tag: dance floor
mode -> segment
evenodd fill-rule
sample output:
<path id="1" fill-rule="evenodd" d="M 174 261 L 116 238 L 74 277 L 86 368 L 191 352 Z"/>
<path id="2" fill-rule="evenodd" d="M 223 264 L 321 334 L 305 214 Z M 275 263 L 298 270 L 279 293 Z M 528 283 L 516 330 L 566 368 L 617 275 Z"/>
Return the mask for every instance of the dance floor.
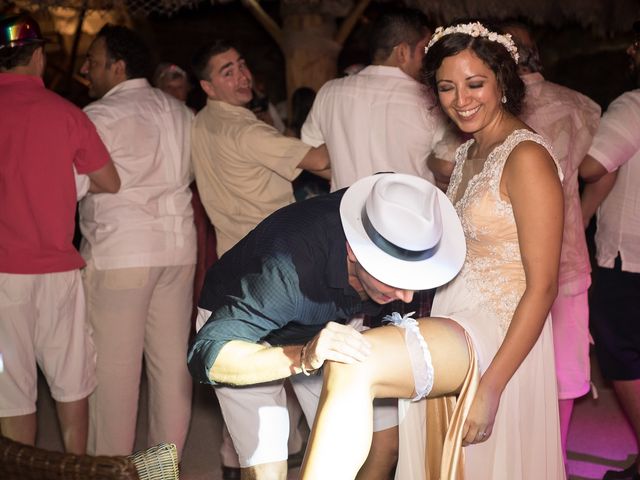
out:
<path id="1" fill-rule="evenodd" d="M 568 449 L 569 465 L 569 480 L 584 480 L 601 479 L 604 472 L 609 468 L 622 469 L 632 461 L 636 447 L 634 437 L 618 405 L 612 388 L 603 381 L 595 364 L 593 364 L 593 378 L 597 393 L 597 399 L 590 395 L 579 400 L 576 404 L 570 433 Z M 181 466 L 181 480 L 221 480 L 218 451 L 221 435 L 221 415 L 216 399 L 208 387 L 200 385 L 195 388 L 193 411 L 190 429 Z M 39 432 L 37 445 L 43 448 L 54 450 L 61 450 L 61 440 L 54 414 L 54 407 L 45 384 L 41 380 L 40 385 L 39 412 Z M 138 437 L 143 439 L 146 429 L 146 411 L 141 407 L 138 424 Z M 297 480 L 297 470 L 291 470 L 288 480 Z M 136 449 L 142 449 L 144 445 L 138 441 Z"/>

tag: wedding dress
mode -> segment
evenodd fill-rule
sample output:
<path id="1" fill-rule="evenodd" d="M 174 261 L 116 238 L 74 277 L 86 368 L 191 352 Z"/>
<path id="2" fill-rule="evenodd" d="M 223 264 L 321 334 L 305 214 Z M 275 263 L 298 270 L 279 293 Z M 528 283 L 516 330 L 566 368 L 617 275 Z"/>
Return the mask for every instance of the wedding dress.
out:
<path id="1" fill-rule="evenodd" d="M 461 448 L 455 445 L 455 432 L 459 441 L 464 417 L 452 420 L 453 398 L 439 399 L 427 410 L 428 399 L 417 402 L 400 400 L 400 457 L 396 480 L 433 480 L 440 477 L 425 458 L 425 451 L 434 450 L 444 464 L 455 463 L 460 456 L 463 467 L 451 478 L 471 480 L 564 480 L 565 476 L 560 440 L 557 393 L 551 323 L 549 317 L 539 338 L 504 390 L 491 435 L 485 442 Z M 525 289 L 525 274 L 521 260 L 516 226 L 511 205 L 500 194 L 499 185 L 505 163 L 512 150 L 522 141 L 533 141 L 552 151 L 543 137 L 527 130 L 516 130 L 488 156 L 479 172 L 469 172 L 467 154 L 474 140 L 467 141 L 456 151 L 456 164 L 447 194 L 454 204 L 463 226 L 467 243 L 467 255 L 464 266 L 456 278 L 437 291 L 432 308 L 432 316 L 451 318 L 465 329 L 474 348 L 478 371 L 468 391 L 458 397 L 458 402 L 470 406 L 479 376 L 486 370 L 504 339 L 514 312 Z M 446 417 L 449 430 L 442 454 L 442 436 L 430 422 L 438 424 L 437 416 Z M 470 178 L 465 191 L 457 192 L 463 178 Z"/>

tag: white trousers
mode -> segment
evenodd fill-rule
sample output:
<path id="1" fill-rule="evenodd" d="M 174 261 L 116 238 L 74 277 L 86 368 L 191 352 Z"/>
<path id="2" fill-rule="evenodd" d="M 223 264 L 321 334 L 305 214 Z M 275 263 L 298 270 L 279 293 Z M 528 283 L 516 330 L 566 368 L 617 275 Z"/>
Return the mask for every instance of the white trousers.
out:
<path id="1" fill-rule="evenodd" d="M 186 363 L 192 304 L 193 279 L 195 266 L 146 267 L 98 270 L 90 262 L 83 274 L 87 298 L 88 319 L 93 328 L 97 355 L 97 372 L 98 386 L 89 399 L 89 436 L 88 453 L 95 455 L 125 455 L 131 453 L 134 446 L 142 360 L 144 355 L 148 384 L 148 430 L 147 447 L 163 442 L 175 443 L 181 455 L 191 415 L 192 384 Z"/>
<path id="2" fill-rule="evenodd" d="M 215 386 L 215 389 L 224 419 L 238 455 L 240 466 L 244 468 L 264 463 L 283 461 L 288 457 L 287 445 L 290 428 L 286 394 L 283 380 L 242 387 Z M 300 374 L 288 378 L 307 420 L 309 427 L 313 424 L 317 409 L 322 388 L 322 375 L 307 376 Z M 397 399 L 376 399 L 374 403 L 373 416 L 373 430 L 378 432 L 398 425 Z"/>

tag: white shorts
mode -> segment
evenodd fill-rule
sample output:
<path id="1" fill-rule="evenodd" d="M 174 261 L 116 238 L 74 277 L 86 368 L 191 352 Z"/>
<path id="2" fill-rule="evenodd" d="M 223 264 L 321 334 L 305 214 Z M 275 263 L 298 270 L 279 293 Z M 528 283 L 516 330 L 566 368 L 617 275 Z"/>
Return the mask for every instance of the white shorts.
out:
<path id="1" fill-rule="evenodd" d="M 289 431 L 289 418 L 286 406 L 286 396 L 282 380 L 244 387 L 215 386 L 215 390 L 220 404 L 224 419 L 238 454 L 240 466 L 244 468 L 265 463 L 284 461 L 288 458 L 287 442 Z M 289 378 L 306 418 L 311 429 L 316 412 L 322 387 L 322 375 L 306 376 L 299 374 Z M 394 427 L 398 425 L 397 399 L 376 399 L 374 403 L 373 416 L 374 431 L 379 431 Z"/>
<path id="2" fill-rule="evenodd" d="M 558 396 L 561 400 L 578 398 L 586 394 L 590 389 L 590 368 L 589 349 L 590 339 L 588 322 L 589 318 L 588 298 L 587 291 L 575 295 L 569 296 L 558 295 L 551 309 L 551 316 L 553 331 L 556 371 L 558 387 Z"/>
<path id="3" fill-rule="evenodd" d="M 70 402 L 86 398 L 96 387 L 95 365 L 96 355 L 89 328 L 85 320 L 85 298 L 80 272 L 74 271 L 32 275 L 0 273 L 0 351 L 3 357 L 4 370 L 0 375 L 0 417 L 27 415 L 36 411 L 37 388 L 37 363 L 45 376 L 50 387 L 52 397 L 58 402 Z"/>

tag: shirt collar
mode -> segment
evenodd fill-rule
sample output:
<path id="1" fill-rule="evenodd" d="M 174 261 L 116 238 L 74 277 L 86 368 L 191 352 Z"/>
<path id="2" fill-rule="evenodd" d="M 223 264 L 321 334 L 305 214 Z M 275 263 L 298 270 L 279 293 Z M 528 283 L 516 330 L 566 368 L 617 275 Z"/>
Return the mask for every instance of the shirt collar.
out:
<path id="1" fill-rule="evenodd" d="M 533 72 L 535 73 L 529 73 L 521 75 L 520 77 L 525 85 L 530 85 L 542 82 L 545 80 L 543 76 L 538 72 Z"/>
<path id="2" fill-rule="evenodd" d="M 416 82 L 412 77 L 403 72 L 400 68 L 395 66 L 379 65 L 370 65 L 361 70 L 357 75 L 374 75 L 409 79 Z"/>
<path id="3" fill-rule="evenodd" d="M 149 82 L 144 78 L 135 78 L 133 79 L 129 79 L 122 82 L 113 87 L 102 97 L 104 98 L 113 95 L 119 92 L 133 89 L 144 88 L 150 88 Z"/>
<path id="4" fill-rule="evenodd" d="M 207 98 L 207 107 L 213 109 L 220 110 L 242 116 L 253 119 L 257 119 L 254 113 L 246 107 L 233 105 L 223 101 Z"/>
<path id="5" fill-rule="evenodd" d="M 0 80 L 3 84 L 22 83 L 26 83 L 39 86 L 44 87 L 44 83 L 42 78 L 38 76 L 32 75 L 19 74 L 7 72 L 2 72 L 0 75 Z"/>

